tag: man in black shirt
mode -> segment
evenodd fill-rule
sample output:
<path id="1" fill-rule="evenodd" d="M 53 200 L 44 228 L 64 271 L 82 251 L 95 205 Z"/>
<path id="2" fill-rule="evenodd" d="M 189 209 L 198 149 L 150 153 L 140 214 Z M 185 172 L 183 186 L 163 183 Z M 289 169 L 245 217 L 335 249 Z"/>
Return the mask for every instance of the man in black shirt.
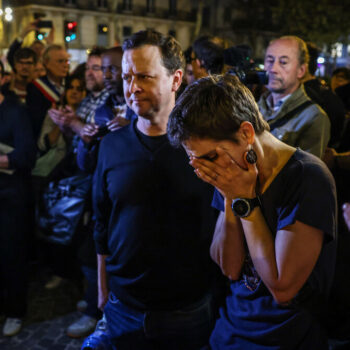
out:
<path id="1" fill-rule="evenodd" d="M 210 272 L 212 267 L 209 255 L 209 246 L 215 223 L 215 216 L 210 207 L 213 190 L 199 182 L 188 163 L 188 159 L 183 149 L 172 148 L 167 138 L 166 129 L 169 115 L 175 103 L 175 94 L 181 83 L 182 78 L 183 56 L 179 45 L 172 37 L 166 37 L 152 30 L 137 32 L 123 44 L 122 76 L 124 83 L 124 93 L 127 104 L 139 118 L 127 126 L 105 136 L 101 142 L 94 186 L 94 203 L 96 216 L 95 239 L 98 256 L 99 290 L 99 305 L 104 311 L 113 345 L 120 349 L 199 349 L 206 344 L 212 327 L 210 295 Z"/>

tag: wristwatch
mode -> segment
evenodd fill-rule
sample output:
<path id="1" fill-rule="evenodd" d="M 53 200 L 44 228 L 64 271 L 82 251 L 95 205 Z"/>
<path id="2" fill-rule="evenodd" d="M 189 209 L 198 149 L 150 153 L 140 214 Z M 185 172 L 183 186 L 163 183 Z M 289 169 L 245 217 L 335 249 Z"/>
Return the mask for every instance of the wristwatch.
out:
<path id="1" fill-rule="evenodd" d="M 235 216 L 242 218 L 249 216 L 255 207 L 260 206 L 260 199 L 257 197 L 252 199 L 244 198 L 237 198 L 232 201 L 232 203 L 231 207 L 233 212 Z"/>

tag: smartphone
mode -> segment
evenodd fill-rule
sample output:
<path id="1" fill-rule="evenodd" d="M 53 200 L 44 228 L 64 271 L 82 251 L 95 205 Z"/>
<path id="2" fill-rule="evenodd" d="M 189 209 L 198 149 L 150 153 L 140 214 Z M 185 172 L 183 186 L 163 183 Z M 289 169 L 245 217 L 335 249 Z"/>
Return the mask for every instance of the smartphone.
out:
<path id="1" fill-rule="evenodd" d="M 37 24 L 37 26 L 36 24 L 37 28 L 52 28 L 53 23 L 51 22 L 53 21 L 47 21 L 49 20 L 43 21 L 40 20 Z"/>
<path id="2" fill-rule="evenodd" d="M 109 127 L 105 125 L 106 126 L 102 126 L 98 128 L 98 132 L 95 135 L 95 137 L 102 137 L 109 133 L 111 131 L 107 128 Z"/>

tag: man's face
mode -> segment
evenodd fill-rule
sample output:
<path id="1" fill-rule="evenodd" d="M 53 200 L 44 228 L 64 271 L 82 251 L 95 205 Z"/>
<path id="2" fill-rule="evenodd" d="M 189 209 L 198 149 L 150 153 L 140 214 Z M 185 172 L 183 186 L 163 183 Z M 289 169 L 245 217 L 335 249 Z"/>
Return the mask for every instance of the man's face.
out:
<path id="1" fill-rule="evenodd" d="M 15 62 L 14 66 L 16 73 L 15 75 L 17 79 L 30 81 L 32 79 L 35 67 L 33 58 L 31 57 L 29 58 L 22 58 Z"/>
<path id="2" fill-rule="evenodd" d="M 69 57 L 68 53 L 64 50 L 54 50 L 56 49 L 49 51 L 49 57 L 45 64 L 46 69 L 54 76 L 58 78 L 64 78 L 68 74 L 69 68 Z"/>
<path id="3" fill-rule="evenodd" d="M 88 59 L 86 66 L 85 74 L 86 86 L 87 90 L 93 92 L 98 92 L 102 91 L 104 87 L 103 82 L 103 75 L 101 67 L 101 57 L 95 56 L 90 56 Z"/>
<path id="4" fill-rule="evenodd" d="M 296 41 L 289 39 L 278 39 L 270 45 L 267 49 L 265 57 L 265 69 L 269 75 L 269 81 L 267 88 L 273 93 L 281 94 L 285 96 L 295 91 L 299 87 L 300 83 L 299 79 L 303 77 L 306 71 L 306 64 L 300 65 L 298 57 L 299 53 L 298 45 Z"/>
<path id="5" fill-rule="evenodd" d="M 122 52 L 110 52 L 102 55 L 102 65 L 103 79 L 104 85 L 108 92 L 112 95 L 123 96 L 123 81 L 121 76 L 122 70 L 121 72 Z"/>
<path id="6" fill-rule="evenodd" d="M 122 60 L 122 73 L 125 99 L 129 107 L 139 116 L 147 118 L 156 116 L 156 115 L 172 108 L 175 100 L 175 92 L 181 82 L 182 72 L 178 71 L 171 75 L 162 64 L 160 51 L 158 47 L 150 45 L 145 45 L 141 47 L 125 51 Z"/>

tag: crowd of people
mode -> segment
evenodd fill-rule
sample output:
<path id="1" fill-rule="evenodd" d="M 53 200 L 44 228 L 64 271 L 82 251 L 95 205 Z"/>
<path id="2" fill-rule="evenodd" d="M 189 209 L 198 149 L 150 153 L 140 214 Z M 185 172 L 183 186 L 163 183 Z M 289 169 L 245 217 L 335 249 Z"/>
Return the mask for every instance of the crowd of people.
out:
<path id="1" fill-rule="evenodd" d="M 87 282 L 84 298 L 76 305 L 83 315 L 66 329 L 69 337 L 88 337 L 86 342 L 106 341 L 110 349 L 222 350 L 227 349 L 328 349 L 328 338 L 343 338 L 350 326 L 349 282 L 346 274 L 350 224 L 350 193 L 347 179 L 350 163 L 349 124 L 350 70 L 344 67 L 334 70 L 329 85 L 316 75 L 318 51 L 316 46 L 294 36 L 285 36 L 272 40 L 266 49 L 264 66 L 269 80 L 264 84 L 244 79 L 254 64 L 248 45 L 229 45 L 221 38 L 205 36 L 199 38 L 183 53 L 177 40 L 153 30 L 145 30 L 133 34 L 120 46 L 90 49 L 87 61 L 70 71 L 68 51 L 50 36 L 48 46 L 37 40 L 29 47 L 22 47 L 23 38 L 37 27 L 33 21 L 10 46 L 7 59 L 12 69 L 10 82 L 2 83 L 0 99 L 0 310 L 6 317 L 2 332 L 7 337 L 20 332 L 26 312 L 27 298 L 26 261 L 36 259 L 52 272 L 46 289 L 57 288 L 67 278 L 83 276 Z M 66 215 L 79 216 L 74 232 L 58 241 L 56 227 L 44 232 L 39 222 L 46 191 L 62 180 L 84 179 L 75 187 L 85 193 L 83 209 Z M 4 76 L 4 66 L 0 61 L 0 75 Z M 59 213 L 64 221 L 66 207 Z"/>

